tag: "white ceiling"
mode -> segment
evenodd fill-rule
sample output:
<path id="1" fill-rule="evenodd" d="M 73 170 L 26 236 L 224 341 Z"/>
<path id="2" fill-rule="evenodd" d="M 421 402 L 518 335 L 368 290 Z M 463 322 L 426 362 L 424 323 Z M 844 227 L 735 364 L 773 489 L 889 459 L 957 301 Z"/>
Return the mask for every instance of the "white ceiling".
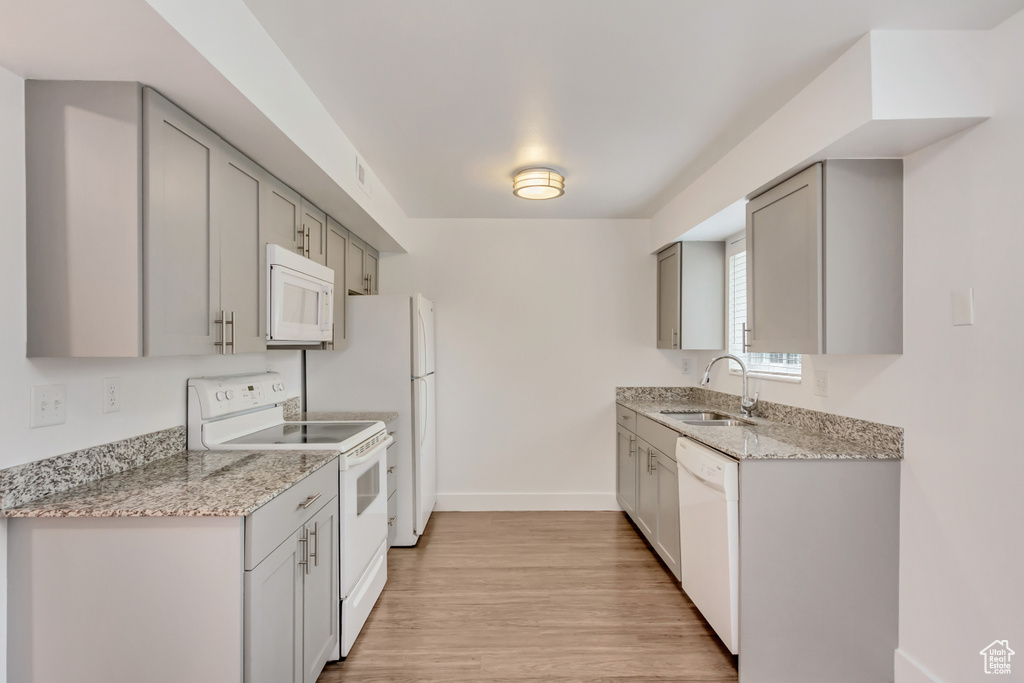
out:
<path id="1" fill-rule="evenodd" d="M 1024 0 L 629 0 L 290 0 L 244 0 L 410 217 L 556 217 L 560 218 L 649 217 L 801 89 L 870 29 L 989 29 L 1024 7 Z M 550 202 L 529 202 L 511 196 L 513 172 L 529 165 L 550 165 L 566 175 L 566 195 Z"/>

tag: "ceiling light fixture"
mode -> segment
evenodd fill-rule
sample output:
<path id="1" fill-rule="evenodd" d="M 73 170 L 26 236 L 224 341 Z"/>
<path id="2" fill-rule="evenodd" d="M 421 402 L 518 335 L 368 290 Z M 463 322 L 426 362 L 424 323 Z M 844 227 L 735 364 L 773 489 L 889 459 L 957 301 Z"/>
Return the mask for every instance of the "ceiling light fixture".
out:
<path id="1" fill-rule="evenodd" d="M 564 177 L 552 169 L 544 168 L 528 168 L 517 173 L 514 178 L 513 185 L 513 194 L 518 197 L 526 199 L 539 200 L 555 198 L 564 194 Z"/>

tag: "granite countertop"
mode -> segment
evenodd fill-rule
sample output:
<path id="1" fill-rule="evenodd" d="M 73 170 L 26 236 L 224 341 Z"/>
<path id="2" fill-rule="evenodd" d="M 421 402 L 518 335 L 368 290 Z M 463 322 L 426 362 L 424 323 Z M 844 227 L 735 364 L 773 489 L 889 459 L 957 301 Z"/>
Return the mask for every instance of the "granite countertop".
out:
<path id="1" fill-rule="evenodd" d="M 104 478 L 4 510 L 5 517 L 128 517 L 151 516 L 246 516 L 308 475 L 338 459 L 338 451 L 186 451 Z"/>
<path id="2" fill-rule="evenodd" d="M 350 412 L 311 412 L 299 413 L 294 417 L 288 417 L 289 420 L 302 421 L 370 421 L 375 420 L 383 422 L 387 424 L 398 418 L 399 412 L 374 412 L 370 411 L 366 412 Z"/>
<path id="3" fill-rule="evenodd" d="M 739 413 L 704 403 L 679 399 L 645 400 L 619 397 L 618 403 L 677 432 L 740 460 L 749 459 L 842 459 L 875 460 L 901 459 L 901 456 L 851 439 L 847 440 L 826 435 L 815 431 L 757 417 L 743 417 Z M 754 423 L 748 426 L 705 426 L 680 421 L 662 414 L 666 411 L 677 412 L 717 412 Z"/>

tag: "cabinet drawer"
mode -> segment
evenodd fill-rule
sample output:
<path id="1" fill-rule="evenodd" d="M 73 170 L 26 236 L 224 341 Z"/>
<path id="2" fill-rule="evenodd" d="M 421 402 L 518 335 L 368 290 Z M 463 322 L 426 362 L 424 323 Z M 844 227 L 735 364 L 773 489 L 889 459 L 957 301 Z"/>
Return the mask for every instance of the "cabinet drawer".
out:
<path id="1" fill-rule="evenodd" d="M 656 448 L 674 460 L 677 440 L 680 436 L 677 432 L 654 421 L 642 415 L 636 416 L 637 424 L 637 434 Z"/>
<path id="2" fill-rule="evenodd" d="M 245 518 L 245 570 L 251 570 L 256 566 L 296 529 L 310 519 L 330 501 L 339 496 L 339 460 L 335 460 L 304 478 Z M 302 507 L 305 502 L 319 494 L 318 499 L 307 508 Z"/>
<path id="3" fill-rule="evenodd" d="M 637 428 L 637 415 L 635 411 L 617 404 L 616 407 L 616 415 L 617 413 L 616 423 L 621 426 L 635 433 Z"/>

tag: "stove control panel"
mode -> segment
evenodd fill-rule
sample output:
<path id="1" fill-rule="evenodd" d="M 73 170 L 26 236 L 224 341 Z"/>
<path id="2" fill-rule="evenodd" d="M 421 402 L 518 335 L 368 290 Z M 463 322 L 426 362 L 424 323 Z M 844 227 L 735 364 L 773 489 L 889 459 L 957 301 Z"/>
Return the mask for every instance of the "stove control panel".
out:
<path id="1" fill-rule="evenodd" d="M 269 372 L 256 374 L 215 377 L 193 378 L 188 381 L 188 410 L 190 415 L 201 415 L 201 419 L 208 420 L 281 403 L 288 398 L 282 377 L 277 373 Z"/>

